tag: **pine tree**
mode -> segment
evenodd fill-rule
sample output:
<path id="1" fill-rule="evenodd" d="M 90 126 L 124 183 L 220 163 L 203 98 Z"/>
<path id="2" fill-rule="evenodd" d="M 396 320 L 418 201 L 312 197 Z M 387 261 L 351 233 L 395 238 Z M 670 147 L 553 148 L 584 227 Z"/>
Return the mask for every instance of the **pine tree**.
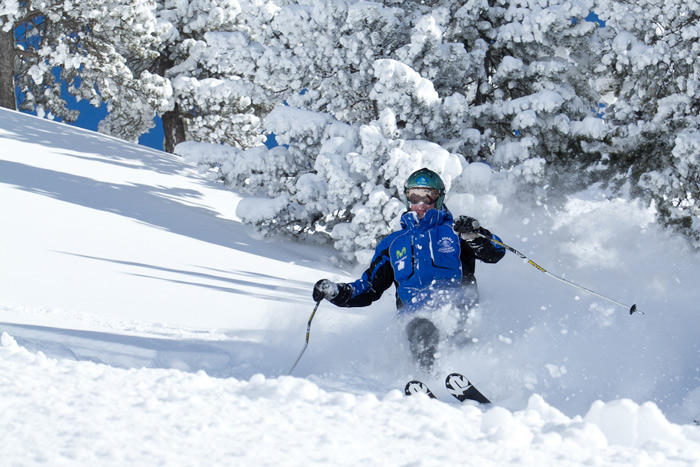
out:
<path id="1" fill-rule="evenodd" d="M 254 83 L 250 76 L 264 66 L 259 47 L 251 34 L 259 34 L 268 27 L 269 19 L 267 12 L 276 9 L 272 3 L 263 1 L 239 2 L 235 0 L 197 0 L 184 3 L 173 0 L 157 1 L 158 30 L 160 39 L 157 59 L 149 63 L 148 71 L 171 82 L 173 91 L 171 109 L 163 114 L 166 152 L 173 152 L 176 144 L 186 141 L 223 144 L 242 149 L 253 147 L 265 141 L 261 119 L 275 106 L 270 102 L 281 103 L 281 97 L 271 95 Z"/>
<path id="2" fill-rule="evenodd" d="M 77 111 L 68 109 L 62 95 L 62 84 L 79 99 L 86 99 L 97 106 L 106 101 L 111 114 L 118 115 L 126 98 L 136 102 L 147 101 L 151 98 L 144 84 L 149 82 L 148 76 L 134 75 L 126 65 L 127 61 L 148 58 L 153 44 L 158 41 L 154 34 L 155 20 L 147 3 L 126 0 L 117 0 L 108 4 L 98 0 L 87 0 L 79 2 L 60 1 L 38 2 L 19 2 L 3 1 L 0 17 L 2 24 L 0 66 L 3 70 L 0 81 L 3 104 L 11 108 L 16 86 L 19 90 L 19 108 L 34 111 L 41 116 L 56 117 L 73 122 L 78 116 Z M 141 123 L 132 122 L 127 136 L 134 138 L 142 133 L 153 122 Z"/>
<path id="3" fill-rule="evenodd" d="M 602 173 L 618 185 L 630 188 L 632 193 L 655 203 L 661 220 L 693 238 L 700 246 L 700 118 L 700 69 L 697 58 L 700 47 L 700 2 L 673 0 L 661 2 L 644 1 L 632 2 L 600 1 L 601 18 L 606 21 L 605 40 L 600 43 L 599 64 L 596 68 L 598 90 L 607 96 L 610 104 L 606 110 L 606 119 L 616 129 Z"/>
<path id="4" fill-rule="evenodd" d="M 248 193 L 272 197 L 267 204 L 258 199 L 240 204 L 240 216 L 267 234 L 287 233 L 296 236 L 325 234 L 332 238 L 339 249 L 349 252 L 373 247 L 379 237 L 394 227 L 403 208 L 401 189 L 407 175 L 425 165 L 439 172 L 457 190 L 464 189 L 458 178 L 466 163 L 481 160 L 532 183 L 554 176 L 586 152 L 596 155 L 607 130 L 596 115 L 599 98 L 587 81 L 588 48 L 598 25 L 584 21 L 592 2 L 553 3 L 542 8 L 539 2 L 345 2 L 327 1 L 280 3 L 277 8 L 243 8 L 242 23 L 252 27 L 236 37 L 245 47 L 224 47 L 226 54 L 210 55 L 263 94 L 253 98 L 279 106 L 272 96 L 279 95 L 290 108 L 275 108 L 263 124 L 285 147 L 263 157 L 276 159 L 290 170 L 281 175 L 276 168 L 267 173 L 260 163 L 249 177 L 233 167 L 253 167 L 245 160 L 261 157 L 261 150 L 233 151 L 202 159 L 203 166 L 215 168 L 216 175 Z M 198 153 L 190 146 L 179 153 Z M 304 109 L 303 117 L 293 108 Z"/>

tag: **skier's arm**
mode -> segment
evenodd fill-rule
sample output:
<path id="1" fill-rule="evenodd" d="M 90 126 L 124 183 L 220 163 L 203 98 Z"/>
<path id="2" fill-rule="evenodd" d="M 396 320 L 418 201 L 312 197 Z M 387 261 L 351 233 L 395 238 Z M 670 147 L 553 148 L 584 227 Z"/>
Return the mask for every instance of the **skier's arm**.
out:
<path id="1" fill-rule="evenodd" d="M 389 260 L 388 253 L 386 249 L 379 250 L 379 247 L 369 267 L 363 274 L 361 278 L 351 283 L 344 283 L 338 284 L 339 290 L 338 295 L 330 301 L 338 306 L 345 307 L 362 307 L 367 306 L 380 298 L 384 291 L 388 289 L 393 283 L 393 269 Z"/>

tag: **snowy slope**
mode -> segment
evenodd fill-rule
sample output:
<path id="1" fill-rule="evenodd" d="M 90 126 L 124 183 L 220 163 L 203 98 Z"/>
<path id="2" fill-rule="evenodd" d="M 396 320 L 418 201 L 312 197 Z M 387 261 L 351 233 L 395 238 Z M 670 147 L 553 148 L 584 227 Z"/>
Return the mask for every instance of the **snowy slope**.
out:
<path id="1" fill-rule="evenodd" d="M 440 386 L 444 375 L 429 377 L 412 367 L 389 293 L 369 309 L 342 310 L 323 302 L 313 323 L 310 344 L 293 376 L 285 376 L 303 346 L 312 284 L 322 276 L 345 281 L 357 277 L 365 265 L 333 266 L 330 248 L 258 238 L 234 215 L 240 196 L 206 180 L 178 157 L 18 113 L 0 110 L 0 382 L 1 392 L 0 465 L 389 465 L 454 463 L 467 457 L 472 465 L 693 465 L 700 462 L 700 429 L 691 423 L 700 413 L 700 349 L 697 340 L 700 267 L 697 254 L 653 224 L 653 213 L 644 207 L 591 190 L 558 206 L 523 205 L 511 188 L 472 168 L 475 195 L 448 197 L 447 204 L 457 214 L 473 214 L 507 242 L 553 272 L 628 304 L 635 302 L 645 314 L 635 314 L 554 281 L 510 253 L 500 264 L 477 266 L 483 301 L 472 325 L 473 344 L 459 351 L 443 348 L 440 369 L 466 372 L 495 403 L 493 407 L 459 406 Z M 404 398 L 398 390 L 413 376 L 427 380 L 441 399 Z"/>

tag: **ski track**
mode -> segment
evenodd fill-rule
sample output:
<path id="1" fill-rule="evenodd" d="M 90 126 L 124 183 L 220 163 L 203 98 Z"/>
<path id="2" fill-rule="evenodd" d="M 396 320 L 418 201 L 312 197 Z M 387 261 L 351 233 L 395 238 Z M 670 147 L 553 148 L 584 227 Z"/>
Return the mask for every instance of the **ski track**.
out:
<path id="1" fill-rule="evenodd" d="M 313 322 L 309 345 L 292 377 L 286 374 L 303 346 L 313 282 L 322 277 L 342 281 L 357 278 L 365 266 L 334 262 L 329 247 L 264 240 L 240 224 L 235 215 L 238 195 L 206 180 L 179 158 L 71 127 L 0 109 L 0 220 L 0 389 L 0 466 L 371 465 L 437 465 L 461 463 L 484 466 L 599 465 L 689 466 L 700 465 L 700 428 L 691 423 L 700 416 L 700 346 L 697 342 L 700 260 L 679 239 L 653 226 L 648 208 L 591 189 L 557 206 L 526 207 L 496 189 L 489 199 L 494 232 L 553 273 L 622 299 L 632 297 L 646 314 L 630 314 L 548 279 L 510 253 L 500 264 L 478 266 L 482 304 L 469 320 L 469 342 L 457 347 L 442 346 L 436 375 L 420 374 L 410 360 L 401 323 L 397 321 L 391 292 L 369 309 L 339 309 L 323 302 Z M 494 404 L 459 404 L 444 388 L 444 377 L 455 370 L 465 374 Z M 438 398 L 403 395 L 404 384 L 412 378 L 425 381 Z M 449 315 L 440 324 L 449 329 Z"/>

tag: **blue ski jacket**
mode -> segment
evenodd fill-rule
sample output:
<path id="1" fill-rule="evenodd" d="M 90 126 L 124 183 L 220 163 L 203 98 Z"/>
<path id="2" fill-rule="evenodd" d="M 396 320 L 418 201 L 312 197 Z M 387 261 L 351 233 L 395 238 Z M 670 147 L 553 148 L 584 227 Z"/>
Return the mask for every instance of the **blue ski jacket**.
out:
<path id="1" fill-rule="evenodd" d="M 446 209 L 429 209 L 421 221 L 414 212 L 406 212 L 401 219 L 401 229 L 388 235 L 377 245 L 371 264 L 358 280 L 348 284 L 339 284 L 340 293 L 331 302 L 339 306 L 350 307 L 367 306 L 378 299 L 393 283 L 396 288 L 396 303 L 399 314 L 414 312 L 420 309 L 440 307 L 444 304 L 460 304 L 460 300 L 466 301 L 463 292 L 467 286 L 475 287 L 474 269 L 476 259 L 489 263 L 496 263 L 505 255 L 505 249 L 485 238 L 480 237 L 468 242 L 460 238 L 453 228 L 453 215 Z M 481 227 L 480 232 L 488 237 L 499 239 Z"/>

